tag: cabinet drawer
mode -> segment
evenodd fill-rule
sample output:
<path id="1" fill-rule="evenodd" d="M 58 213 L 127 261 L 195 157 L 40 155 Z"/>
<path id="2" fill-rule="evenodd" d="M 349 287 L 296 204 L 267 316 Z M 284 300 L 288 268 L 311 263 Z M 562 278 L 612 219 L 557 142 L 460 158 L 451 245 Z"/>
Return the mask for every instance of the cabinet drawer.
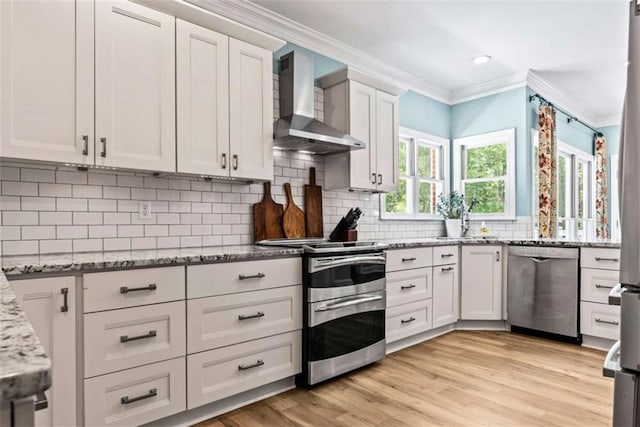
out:
<path id="1" fill-rule="evenodd" d="M 187 298 L 194 298 L 205 297 L 294 285 L 300 285 L 302 281 L 301 258 L 286 258 L 265 260 L 189 266 L 187 268 Z"/>
<path id="2" fill-rule="evenodd" d="M 614 340 L 619 340 L 620 307 L 588 302 L 581 302 L 581 333 L 592 336 Z"/>
<path id="3" fill-rule="evenodd" d="M 188 326 L 187 330 L 188 354 L 238 343 L 277 334 L 302 329 L 302 286 L 293 286 L 222 296 L 187 300 Z"/>
<path id="4" fill-rule="evenodd" d="M 301 372 L 301 331 L 296 331 L 187 356 L 188 392 L 188 410 L 193 408 L 273 382 L 283 378 L 289 377 Z"/>
<path id="5" fill-rule="evenodd" d="M 619 283 L 619 271 L 615 270 L 606 270 L 582 268 L 581 271 L 581 300 L 586 301 L 605 304 L 608 304 L 608 295 L 612 288 Z"/>
<path id="6" fill-rule="evenodd" d="M 86 378 L 177 357 L 185 354 L 185 301 L 168 303 L 88 314 L 84 316 L 84 334 L 85 374 Z"/>
<path id="7" fill-rule="evenodd" d="M 600 269 L 616 270 L 620 270 L 620 249 L 600 248 L 582 248 L 580 254 L 580 263 L 581 267 Z"/>
<path id="8" fill-rule="evenodd" d="M 155 268 L 94 273 L 88 273 L 83 276 L 84 300 L 84 313 L 172 301 L 184 299 L 185 293 L 185 267 L 167 267 L 165 268 Z"/>
<path id="9" fill-rule="evenodd" d="M 458 253 L 458 246 L 437 246 L 433 248 L 433 265 L 438 265 L 457 264 L 459 256 Z"/>
<path id="10" fill-rule="evenodd" d="M 432 300 L 429 299 L 395 307 L 387 310 L 386 315 L 386 342 L 389 343 L 426 331 L 432 328 Z"/>
<path id="11" fill-rule="evenodd" d="M 387 253 L 387 271 L 389 272 L 410 269 L 428 267 L 432 265 L 433 257 L 433 248 L 427 248 L 404 249 L 390 250 Z"/>
<path id="12" fill-rule="evenodd" d="M 84 384 L 85 422 L 87 426 L 121 425 L 125 426 L 138 425 L 153 421 L 186 410 L 186 388 L 185 359 L 182 357 L 174 359 L 85 380 Z"/>
<path id="13" fill-rule="evenodd" d="M 386 286 L 387 294 L 387 308 L 433 297 L 432 296 L 432 268 L 423 268 L 393 272 L 387 274 L 387 282 Z"/>

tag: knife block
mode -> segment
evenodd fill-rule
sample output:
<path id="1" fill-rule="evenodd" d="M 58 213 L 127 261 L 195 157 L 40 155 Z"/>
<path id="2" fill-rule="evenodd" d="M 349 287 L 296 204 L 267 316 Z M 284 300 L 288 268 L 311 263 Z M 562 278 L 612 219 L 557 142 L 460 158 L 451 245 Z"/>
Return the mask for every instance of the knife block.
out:
<path id="1" fill-rule="evenodd" d="M 348 229 L 340 236 L 339 241 L 346 242 L 352 242 L 357 241 L 357 234 L 358 236 L 357 230 L 353 229 Z"/>

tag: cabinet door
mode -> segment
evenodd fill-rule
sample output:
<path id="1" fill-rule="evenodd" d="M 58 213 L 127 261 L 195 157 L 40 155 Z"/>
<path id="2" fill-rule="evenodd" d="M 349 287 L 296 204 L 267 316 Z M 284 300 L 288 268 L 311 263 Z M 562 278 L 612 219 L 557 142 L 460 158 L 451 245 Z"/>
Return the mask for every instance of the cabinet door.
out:
<path id="1" fill-rule="evenodd" d="M 458 265 L 444 265 L 442 266 L 433 267 L 433 324 L 434 328 L 454 323 L 459 319 L 459 296 Z"/>
<path id="2" fill-rule="evenodd" d="M 377 191 L 386 192 L 394 191 L 398 189 L 399 172 L 399 112 L 398 97 L 380 91 L 376 91 L 376 144 L 375 142 L 376 156 Z"/>
<path id="3" fill-rule="evenodd" d="M 350 187 L 357 189 L 376 190 L 377 186 L 376 157 L 376 115 L 375 111 L 376 105 L 376 90 L 372 88 L 355 81 L 349 81 L 349 134 L 366 144 L 366 148 L 350 152 Z"/>
<path id="4" fill-rule="evenodd" d="M 56 2 L 7 0 L 0 2 L 0 126 L 0 156 L 21 159 L 63 162 L 79 164 L 93 164 L 93 103 L 93 23 L 94 3 L 86 1 L 75 1 Z"/>
<path id="5" fill-rule="evenodd" d="M 176 20 L 176 42 L 177 126 L 177 172 L 211 175 L 229 175 L 229 112 L 228 37 L 215 32 L 181 20 Z"/>
<path id="6" fill-rule="evenodd" d="M 117 0 L 96 1 L 95 72 L 96 92 L 96 164 L 105 166 L 171 172 L 175 170 L 175 18 L 127 1 Z"/>
<path id="7" fill-rule="evenodd" d="M 502 320 L 502 246 L 491 246 L 477 245 L 475 246 L 462 246 L 461 280 L 461 318 L 467 320 Z"/>
<path id="8" fill-rule="evenodd" d="M 32 279 L 12 281 L 12 287 L 36 334 L 52 361 L 52 387 L 45 392 L 48 402 L 49 408 L 35 412 L 35 426 L 67 426 L 76 425 L 76 391 L 75 322 L 76 311 L 75 300 L 75 277 L 58 277 L 56 278 Z M 64 299 L 63 289 L 67 289 L 67 311 L 63 313 Z"/>
<path id="9" fill-rule="evenodd" d="M 234 177 L 264 180 L 271 180 L 273 176 L 273 156 L 272 149 L 273 127 L 273 101 L 272 52 L 234 39 L 229 39 L 229 73 L 230 139 L 230 175 Z"/>

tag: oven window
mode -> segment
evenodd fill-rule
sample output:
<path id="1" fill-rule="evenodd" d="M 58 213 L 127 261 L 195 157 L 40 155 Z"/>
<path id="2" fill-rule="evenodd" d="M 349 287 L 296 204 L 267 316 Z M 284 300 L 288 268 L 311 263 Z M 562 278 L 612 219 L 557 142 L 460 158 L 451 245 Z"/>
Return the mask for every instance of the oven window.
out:
<path id="1" fill-rule="evenodd" d="M 327 359 L 347 354 L 369 346 L 385 339 L 385 310 L 376 310 L 338 318 L 322 324 L 309 328 L 310 346 L 309 361 L 315 361 Z"/>
<path id="2" fill-rule="evenodd" d="M 337 287 L 348 286 L 374 281 L 385 277 L 385 264 L 359 264 L 353 265 L 341 266 L 319 271 L 312 273 L 308 273 L 308 286 L 315 288 Z"/>

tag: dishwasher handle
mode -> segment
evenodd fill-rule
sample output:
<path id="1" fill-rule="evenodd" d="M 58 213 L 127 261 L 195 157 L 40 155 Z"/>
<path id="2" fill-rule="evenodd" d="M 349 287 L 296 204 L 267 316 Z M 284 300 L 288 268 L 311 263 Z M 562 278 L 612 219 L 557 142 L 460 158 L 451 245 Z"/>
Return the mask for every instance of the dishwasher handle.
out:
<path id="1" fill-rule="evenodd" d="M 551 258 L 537 257 L 530 257 L 530 259 L 536 263 L 540 264 L 541 263 L 545 263 L 551 260 Z"/>

